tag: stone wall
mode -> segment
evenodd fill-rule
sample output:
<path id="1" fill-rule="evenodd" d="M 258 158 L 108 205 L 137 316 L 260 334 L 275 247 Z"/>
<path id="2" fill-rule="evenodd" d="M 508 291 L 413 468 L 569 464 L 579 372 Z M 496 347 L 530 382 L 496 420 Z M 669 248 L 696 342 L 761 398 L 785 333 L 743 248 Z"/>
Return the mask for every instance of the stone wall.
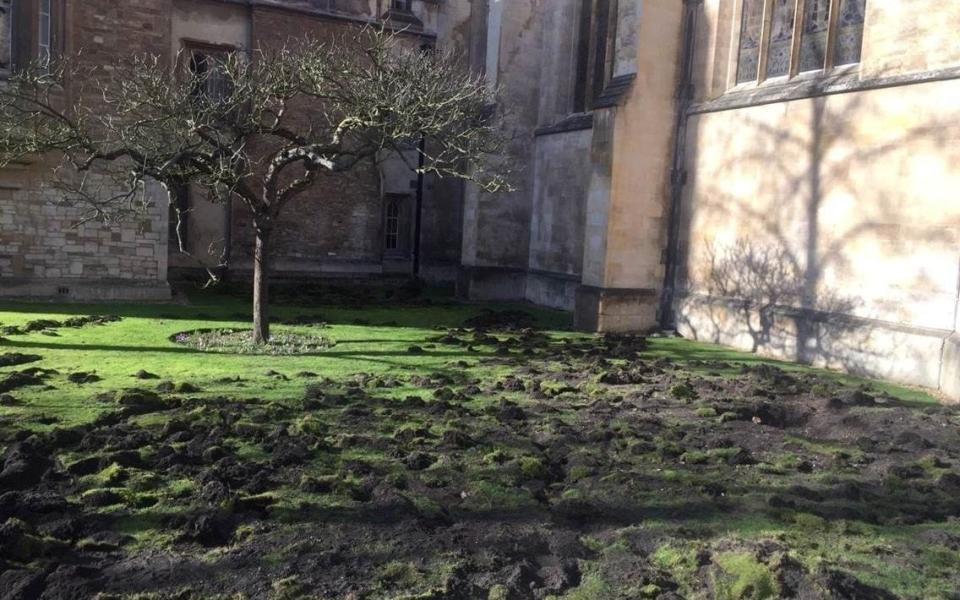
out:
<path id="1" fill-rule="evenodd" d="M 167 225 L 165 193 L 156 184 L 148 187 L 153 206 L 142 220 L 115 225 L 92 222 L 76 225 L 84 213 L 82 209 L 62 206 L 60 193 L 48 184 L 53 164 L 35 158 L 27 164 L 0 169 L 0 296 L 57 296 L 69 299 L 161 299 L 170 297 L 167 279 Z M 91 0 L 81 3 L 66 3 L 64 52 L 78 55 L 82 64 L 114 64 L 136 53 L 152 52 L 165 55 L 169 40 L 171 0 L 134 1 L 119 3 L 112 0 Z M 80 88 L 71 81 L 64 90 L 65 102 L 74 99 Z M 92 92 L 88 92 L 85 103 L 94 107 L 100 98 Z"/>
<path id="2" fill-rule="evenodd" d="M 148 185 L 148 193 L 154 200 L 152 208 L 143 219 L 113 225 L 82 221 L 88 214 L 83 208 L 63 206 L 61 193 L 43 182 L 50 165 L 32 164 L 0 170 L 0 296 L 56 296 L 66 299 L 161 299 L 170 297 L 166 281 L 167 261 L 166 217 L 164 193 L 158 184 Z"/>
<path id="3" fill-rule="evenodd" d="M 957 392 L 956 335 L 960 256 L 960 205 L 954 199 L 960 175 L 960 47 L 948 23 L 960 23 L 960 6 L 917 0 L 893 3 L 869 1 L 861 66 L 778 85 L 749 86 L 727 91 L 736 36 L 730 33 L 737 15 L 733 3 L 707 0 L 697 35 L 696 82 L 700 83 L 686 142 L 687 183 L 683 203 L 683 298 L 679 304 L 681 333 L 693 338 L 727 344 L 767 354 Z"/>
<path id="4" fill-rule="evenodd" d="M 359 276 L 386 273 L 410 274 L 413 265 L 409 256 L 385 256 L 383 238 L 384 194 L 408 194 L 411 198 L 405 205 L 407 229 L 412 232 L 417 177 L 404 163 L 388 160 L 378 168 L 371 163 L 364 163 L 350 173 L 325 177 L 283 210 L 271 248 L 272 267 L 276 276 Z M 335 2 L 259 1 L 251 8 L 211 3 L 178 2 L 174 13 L 172 51 L 177 52 L 186 43 L 201 43 L 245 49 L 251 42 L 254 48 L 268 50 L 309 38 L 334 41 L 356 30 L 363 21 L 376 19 L 386 11 L 385 4 L 374 1 Z M 252 269 L 253 231 L 250 213 L 242 202 L 234 201 L 230 207 L 206 203 L 201 190 L 192 190 L 188 230 L 190 258 L 173 252 L 171 262 L 182 268 L 197 267 L 196 258 L 209 265 L 219 260 L 223 243 L 228 240 L 229 269 L 241 276 Z M 424 189 L 421 269 L 430 281 L 453 281 L 459 256 L 461 187 L 455 182 L 437 182 L 427 176 Z M 422 25 L 410 31 L 431 32 L 441 25 L 451 38 L 443 44 L 459 49 L 467 40 L 455 34 L 470 17 L 470 2 L 451 2 L 442 13 L 434 2 L 415 2 L 413 8 Z M 430 43 L 434 38 L 409 35 L 410 43 Z"/>
<path id="5" fill-rule="evenodd" d="M 533 207 L 530 231 L 530 249 L 528 264 L 531 275 L 525 298 L 536 303 L 557 308 L 572 309 L 576 286 L 571 286 L 570 282 L 579 283 L 583 258 L 584 228 L 587 191 L 590 179 L 589 163 L 585 159 L 590 153 L 592 128 L 573 131 L 540 135 L 536 139 L 533 168 L 534 172 Z"/>

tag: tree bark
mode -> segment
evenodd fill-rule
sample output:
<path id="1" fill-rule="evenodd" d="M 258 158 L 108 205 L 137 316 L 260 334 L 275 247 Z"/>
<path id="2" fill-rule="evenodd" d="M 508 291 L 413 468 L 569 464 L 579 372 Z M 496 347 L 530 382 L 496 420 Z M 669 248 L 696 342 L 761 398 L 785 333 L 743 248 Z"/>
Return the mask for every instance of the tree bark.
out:
<path id="1" fill-rule="evenodd" d="M 269 265 L 268 260 L 268 246 L 270 234 L 270 229 L 255 223 L 256 239 L 254 256 L 253 309 L 253 343 L 258 344 L 266 344 L 270 338 L 269 331 L 270 325 L 268 307 L 269 303 L 268 292 Z"/>

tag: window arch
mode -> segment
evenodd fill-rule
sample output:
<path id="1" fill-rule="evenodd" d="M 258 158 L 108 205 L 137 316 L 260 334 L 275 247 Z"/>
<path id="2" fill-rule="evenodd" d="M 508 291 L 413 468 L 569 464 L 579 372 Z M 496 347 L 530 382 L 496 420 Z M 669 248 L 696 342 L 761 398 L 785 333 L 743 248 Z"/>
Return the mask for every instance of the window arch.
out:
<path id="1" fill-rule="evenodd" d="M 412 204 L 411 197 L 406 194 L 386 194 L 384 198 L 383 213 L 383 233 L 384 255 L 394 259 L 407 259 L 410 255 L 412 236 Z"/>

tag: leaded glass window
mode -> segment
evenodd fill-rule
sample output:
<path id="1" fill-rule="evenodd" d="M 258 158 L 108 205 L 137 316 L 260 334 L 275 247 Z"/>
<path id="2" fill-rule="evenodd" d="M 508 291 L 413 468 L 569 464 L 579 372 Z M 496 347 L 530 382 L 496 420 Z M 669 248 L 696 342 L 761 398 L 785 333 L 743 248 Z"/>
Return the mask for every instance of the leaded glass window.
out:
<path id="1" fill-rule="evenodd" d="M 803 72 L 824 69 L 826 60 L 827 42 L 830 18 L 830 0 L 806 0 L 805 4 L 801 43 L 799 71 Z"/>
<path id="2" fill-rule="evenodd" d="M 771 22 L 771 33 L 769 45 L 767 65 L 767 77 L 773 77 L 789 75 L 792 49 L 795 10 L 796 10 L 795 0 L 774 0 L 773 10 Z"/>
<path id="3" fill-rule="evenodd" d="M 834 64 L 839 65 L 860 63 L 865 17 L 865 0 L 841 0 L 838 22 L 838 26 Z"/>
<path id="4" fill-rule="evenodd" d="M 800 72 L 809 72 L 860 62 L 866 15 L 866 0 L 742 0 L 742 12 L 736 78 L 738 84 L 763 79 L 792 76 Z"/>
<path id="5" fill-rule="evenodd" d="M 758 74 L 760 47 L 763 23 L 764 0 L 744 0 L 741 30 L 737 77 L 737 83 L 753 81 L 757 79 Z"/>

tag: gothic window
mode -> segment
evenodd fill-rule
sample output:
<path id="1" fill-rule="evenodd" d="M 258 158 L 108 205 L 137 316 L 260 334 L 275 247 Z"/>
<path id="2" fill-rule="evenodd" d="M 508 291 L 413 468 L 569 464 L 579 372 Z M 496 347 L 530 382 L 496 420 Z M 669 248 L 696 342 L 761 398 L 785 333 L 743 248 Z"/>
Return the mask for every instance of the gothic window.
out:
<path id="1" fill-rule="evenodd" d="M 830 0 L 805 0 L 799 71 L 803 72 L 823 69 L 825 65 L 827 48 L 827 38 L 829 27 Z"/>
<path id="2" fill-rule="evenodd" d="M 6 74 L 13 70 L 26 67 L 35 62 L 45 63 L 55 59 L 63 52 L 63 27 L 64 0 L 0 0 L 0 74 Z"/>
<path id="3" fill-rule="evenodd" d="M 385 222 L 385 246 L 386 250 L 397 250 L 399 247 L 400 221 L 400 201 L 396 198 L 388 200 L 386 209 Z"/>
<path id="4" fill-rule="evenodd" d="M 12 12 L 12 0 L 0 0 L 0 72 L 9 72 L 11 67 L 13 46 L 11 21 L 13 17 Z"/>
<path id="5" fill-rule="evenodd" d="M 225 48 L 188 48 L 187 53 L 189 74 L 193 81 L 193 96 L 198 100 L 208 100 L 214 102 L 225 100 L 231 94 L 231 84 L 225 70 L 225 66 L 230 50 Z"/>
<path id="6" fill-rule="evenodd" d="M 865 17 L 866 0 L 743 0 L 736 82 L 740 84 L 775 77 L 792 76 L 800 72 L 818 71 L 841 65 L 860 63 Z"/>
<path id="7" fill-rule="evenodd" d="M 582 0 L 577 34 L 576 65 L 572 112 L 583 112 L 591 109 L 596 98 L 602 93 L 612 74 L 617 22 L 618 5 L 617 0 Z"/>
<path id="8" fill-rule="evenodd" d="M 387 194 L 385 197 L 383 226 L 384 256 L 396 259 L 408 259 L 410 255 L 410 249 L 412 238 L 412 220 L 411 212 L 413 204 L 409 195 L 401 194 Z"/>
<path id="9" fill-rule="evenodd" d="M 753 81 L 757 80 L 759 65 L 759 59 L 764 7 L 764 0 L 744 0 L 741 28 L 739 59 L 737 78 L 738 83 Z"/>
<path id="10" fill-rule="evenodd" d="M 766 73 L 768 77 L 784 76 L 789 74 L 792 49 L 795 7 L 795 0 L 774 0 L 773 9 L 770 27 L 771 31 L 768 52 L 767 69 Z"/>
<path id="11" fill-rule="evenodd" d="M 861 57 L 862 41 L 865 18 L 865 0 L 841 0 L 838 21 L 838 31 L 834 61 L 834 65 L 842 65 L 859 63 Z"/>

